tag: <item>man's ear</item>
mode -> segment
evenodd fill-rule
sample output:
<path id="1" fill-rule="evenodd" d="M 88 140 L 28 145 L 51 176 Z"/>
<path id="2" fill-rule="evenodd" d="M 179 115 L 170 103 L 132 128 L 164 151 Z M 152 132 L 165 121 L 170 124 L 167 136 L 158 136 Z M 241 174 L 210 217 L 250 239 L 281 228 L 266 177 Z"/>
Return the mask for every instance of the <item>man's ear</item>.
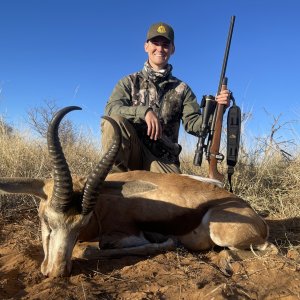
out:
<path id="1" fill-rule="evenodd" d="M 175 45 L 173 43 L 171 53 L 172 54 L 176 53 L 175 52 Z"/>
<path id="2" fill-rule="evenodd" d="M 144 48 L 145 52 L 149 53 L 148 52 L 148 48 L 149 46 L 148 42 L 145 42 L 144 44 Z"/>

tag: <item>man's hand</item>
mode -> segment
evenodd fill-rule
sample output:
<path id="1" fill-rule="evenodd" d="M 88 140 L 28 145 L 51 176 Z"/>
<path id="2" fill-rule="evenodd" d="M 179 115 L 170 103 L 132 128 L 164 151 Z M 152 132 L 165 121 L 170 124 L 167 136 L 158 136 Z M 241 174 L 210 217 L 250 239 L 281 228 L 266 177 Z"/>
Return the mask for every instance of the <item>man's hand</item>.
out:
<path id="1" fill-rule="evenodd" d="M 221 104 L 226 106 L 227 108 L 230 104 L 230 91 L 227 89 L 223 89 L 225 90 L 221 90 L 220 94 L 216 96 L 216 100 L 218 104 Z"/>
<path id="2" fill-rule="evenodd" d="M 145 121 L 147 125 L 147 135 L 152 139 L 156 140 L 161 138 L 162 132 L 162 128 L 158 118 L 155 113 L 151 109 L 149 110 L 148 110 L 145 116 Z"/>

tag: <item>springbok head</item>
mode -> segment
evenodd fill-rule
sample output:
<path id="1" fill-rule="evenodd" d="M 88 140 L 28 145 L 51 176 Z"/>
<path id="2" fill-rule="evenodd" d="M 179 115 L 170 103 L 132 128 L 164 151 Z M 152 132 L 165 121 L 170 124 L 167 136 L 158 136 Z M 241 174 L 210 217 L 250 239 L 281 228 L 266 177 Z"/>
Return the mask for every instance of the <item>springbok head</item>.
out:
<path id="1" fill-rule="evenodd" d="M 73 249 L 82 228 L 87 225 L 90 219 L 95 205 L 98 200 L 100 190 L 104 181 L 114 162 L 121 143 L 121 134 L 117 123 L 108 117 L 102 117 L 111 123 L 115 132 L 115 138 L 109 149 L 102 157 L 99 163 L 86 179 L 77 180 L 73 180 L 61 146 L 58 134 L 59 125 L 64 116 L 71 111 L 76 110 L 81 110 L 81 108 L 76 106 L 71 106 L 62 109 L 56 113 L 48 127 L 47 139 L 49 155 L 53 166 L 53 179 L 24 179 L 16 178 L 9 180 L 0 180 L 0 190 L 10 193 L 22 193 L 31 194 L 37 196 L 41 199 L 39 209 L 39 215 L 41 222 L 42 239 L 44 254 L 44 259 L 41 266 L 41 270 L 43 274 L 50 277 L 67 276 L 70 274 L 72 266 L 71 258 Z"/>

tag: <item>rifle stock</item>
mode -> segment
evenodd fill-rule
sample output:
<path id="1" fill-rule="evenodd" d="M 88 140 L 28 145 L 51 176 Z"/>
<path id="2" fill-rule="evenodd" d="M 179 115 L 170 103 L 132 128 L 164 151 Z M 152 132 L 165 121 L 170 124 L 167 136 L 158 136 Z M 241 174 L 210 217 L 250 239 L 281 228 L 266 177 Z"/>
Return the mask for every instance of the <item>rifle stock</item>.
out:
<path id="1" fill-rule="evenodd" d="M 217 164 L 220 159 L 220 146 L 222 131 L 223 116 L 225 109 L 224 105 L 218 104 L 216 107 L 213 124 L 214 123 L 214 130 L 212 134 L 212 138 L 210 146 L 208 159 L 209 161 L 209 178 L 216 179 L 220 181 L 224 181 L 224 175 L 219 172 L 217 166 Z M 227 89 L 227 78 L 225 77 L 222 85 L 221 90 L 223 90 Z"/>

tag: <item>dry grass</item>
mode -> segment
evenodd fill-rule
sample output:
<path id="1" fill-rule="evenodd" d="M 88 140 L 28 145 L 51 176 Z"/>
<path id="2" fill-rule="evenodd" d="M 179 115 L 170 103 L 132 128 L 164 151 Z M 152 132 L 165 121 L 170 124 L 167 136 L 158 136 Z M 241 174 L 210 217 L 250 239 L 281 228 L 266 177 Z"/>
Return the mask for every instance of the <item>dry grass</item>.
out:
<path id="1" fill-rule="evenodd" d="M 234 193 L 249 201 L 256 210 L 268 212 L 270 216 L 274 216 L 282 218 L 291 218 L 300 217 L 300 154 L 299 147 L 300 143 L 295 141 L 282 141 L 281 136 L 276 141 L 276 136 L 272 125 L 269 135 L 262 136 L 252 138 L 251 141 L 247 141 L 247 135 L 245 131 L 241 138 L 241 143 L 238 162 L 236 166 L 232 179 Z M 189 149 L 191 144 L 196 146 L 196 140 L 191 143 L 186 136 L 181 142 L 185 150 L 181 155 L 181 166 L 184 173 L 196 174 L 202 176 L 207 176 L 209 167 L 207 162 L 204 157 L 201 168 L 193 166 L 194 149 Z M 228 188 L 226 157 L 224 161 L 218 165 L 219 172 L 225 175 L 225 183 Z M 226 149 L 224 146 L 220 153 L 226 154 Z"/>
<path id="2" fill-rule="evenodd" d="M 232 179 L 233 189 L 236 194 L 248 200 L 254 208 L 260 211 L 268 211 L 270 215 L 274 215 L 285 218 L 292 217 L 300 217 L 300 154 L 296 154 L 292 160 L 288 161 L 279 154 L 273 153 L 259 162 L 253 162 L 254 158 L 251 153 L 247 153 L 247 155 L 240 157 L 239 161 L 236 166 Z M 182 168 L 184 172 L 191 173 L 203 176 L 207 176 L 208 172 L 208 165 L 206 161 L 203 164 L 202 168 L 196 167 L 192 165 L 192 154 L 183 156 Z M 227 169 L 224 161 L 218 167 L 219 171 L 226 175 Z M 225 182 L 228 187 L 227 179 L 225 175 Z"/>
<path id="3" fill-rule="evenodd" d="M 0 162 L 1 166 L 0 173 L 0 177 L 34 177 L 38 178 L 43 177 L 50 177 L 52 169 L 48 154 L 47 147 L 44 140 L 34 138 L 27 132 L 21 132 L 15 131 L 12 133 L 8 133 L 0 129 Z M 93 167 L 93 166 L 99 159 L 100 151 L 96 147 L 92 136 L 87 136 L 79 135 L 76 140 L 72 145 L 63 145 L 65 155 L 72 173 L 85 175 L 89 173 Z"/>
<path id="4" fill-rule="evenodd" d="M 0 177 L 17 177 L 40 178 L 47 178 L 51 177 L 52 167 L 48 155 L 47 146 L 44 139 L 32 137 L 27 131 L 20 131 L 16 130 L 10 131 L 0 121 Z M 79 174 L 84 176 L 89 174 L 99 159 L 99 152 L 95 145 L 93 135 L 87 136 L 85 132 L 85 137 L 80 133 L 73 145 L 63 145 L 65 154 L 72 174 Z M 17 211 L 22 211 L 33 210 L 35 213 L 38 206 L 35 198 L 31 196 L 7 195 L 0 195 L 0 216 L 5 219 L 10 219 L 17 215 Z"/>
<path id="5" fill-rule="evenodd" d="M 280 219 L 289 220 L 289 224 L 295 229 L 290 233 L 285 227 L 287 223 L 277 229 L 282 231 L 282 241 L 286 235 L 285 244 L 299 245 L 300 239 L 300 210 L 299 206 L 300 192 L 300 153 L 295 151 L 292 158 L 288 160 L 276 147 L 276 141 L 266 137 L 262 146 L 261 139 L 256 139 L 256 143 L 252 143 L 252 148 L 247 147 L 242 144 L 239 160 L 233 178 L 234 192 L 249 201 L 256 210 L 265 214 L 271 219 Z M 47 147 L 43 139 L 34 138 L 27 132 L 21 132 L 15 129 L 9 131 L 4 122 L 0 122 L 0 177 L 24 177 L 45 178 L 51 176 L 51 166 L 47 152 Z M 100 146 L 89 133 L 78 134 L 74 144 L 62 145 L 72 173 L 86 175 L 90 172 L 100 158 Z M 0 221 L 11 220 L 20 212 L 23 214 L 32 213 L 36 214 L 38 204 L 34 198 L 29 196 L 6 196 L 0 195 Z M 181 166 L 184 173 L 206 176 L 208 167 L 207 163 L 204 159 L 202 168 L 193 166 L 192 162 L 194 153 L 193 144 L 186 147 L 183 142 L 184 150 L 181 156 L 182 165 Z M 225 162 L 219 165 L 221 173 L 226 173 L 226 167 Z"/>

